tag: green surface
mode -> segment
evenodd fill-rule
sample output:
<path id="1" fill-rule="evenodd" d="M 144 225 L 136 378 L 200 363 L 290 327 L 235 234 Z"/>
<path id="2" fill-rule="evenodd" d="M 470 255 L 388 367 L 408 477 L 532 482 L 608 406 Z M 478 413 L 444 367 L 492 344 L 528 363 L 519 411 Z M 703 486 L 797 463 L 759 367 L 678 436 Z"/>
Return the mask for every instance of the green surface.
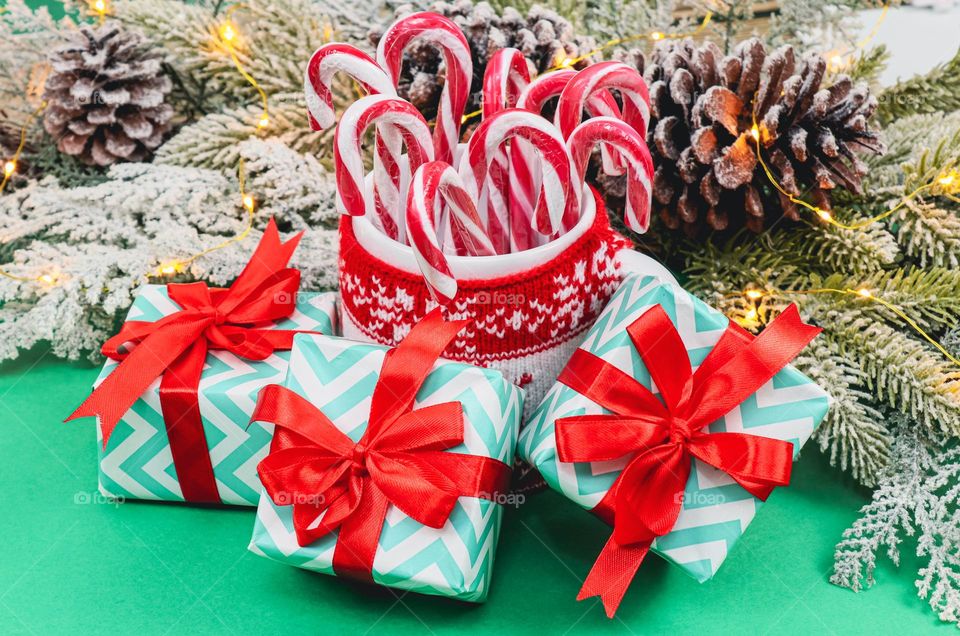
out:
<path id="1" fill-rule="evenodd" d="M 868 494 L 842 478 L 810 445 L 795 468 L 793 486 L 775 492 L 713 580 L 702 585 L 660 559 L 651 558 L 643 565 L 615 620 L 606 619 L 596 599 L 576 603 L 577 589 L 606 538 L 606 527 L 554 493 L 535 494 L 517 509 L 508 509 L 488 603 L 481 606 L 360 585 L 270 562 L 247 551 L 254 515 L 253 509 L 221 509 L 134 502 L 117 506 L 97 500 L 95 431 L 91 420 L 62 425 L 61 420 L 83 399 L 98 371 L 93 367 L 63 363 L 37 352 L 0 367 L 0 515 L 0 634 L 53 634 L 386 633 L 637 633 L 913 633 L 951 626 L 939 624 L 913 590 L 914 559 L 908 555 L 900 572 L 884 562 L 874 589 L 858 594 L 828 584 L 834 544 Z"/>

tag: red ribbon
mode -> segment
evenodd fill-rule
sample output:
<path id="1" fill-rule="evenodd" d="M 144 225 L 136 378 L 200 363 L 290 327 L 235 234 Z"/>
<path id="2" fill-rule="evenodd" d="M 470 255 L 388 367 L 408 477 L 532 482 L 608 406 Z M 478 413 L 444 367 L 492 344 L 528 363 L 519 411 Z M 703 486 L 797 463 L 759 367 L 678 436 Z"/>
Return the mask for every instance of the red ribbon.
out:
<path id="1" fill-rule="evenodd" d="M 303 547 L 339 529 L 332 563 L 337 574 L 371 582 L 374 558 L 389 503 L 428 528 L 442 528 L 460 496 L 492 499 L 508 484 L 510 468 L 500 460 L 445 451 L 464 442 L 464 423 L 461 403 L 447 402 L 413 410 L 414 398 L 439 356 L 467 321 L 445 322 L 436 309 L 415 326 L 401 343 L 386 355 L 373 396 L 367 429 L 356 444 L 338 429 L 319 409 L 289 389 L 273 384 L 262 389 L 251 421 L 271 422 L 276 428 L 269 455 L 257 465 L 260 478 L 271 500 L 278 505 L 293 505 L 293 519 L 298 543 Z"/>
<path id="2" fill-rule="evenodd" d="M 301 273 L 287 265 L 300 239 L 300 234 L 285 243 L 281 242 L 275 222 L 271 219 L 252 257 L 232 286 L 226 289 L 210 288 L 203 282 L 166 285 L 169 295 L 182 309 L 155 322 L 129 321 L 102 346 L 102 354 L 121 362 L 67 420 L 89 416 L 99 416 L 105 448 L 118 422 L 157 377 L 161 376 L 160 401 L 175 467 L 184 499 L 193 502 L 220 503 L 198 404 L 198 388 L 208 349 L 223 349 L 249 360 L 263 360 L 277 350 L 289 349 L 296 331 L 269 329 L 273 322 L 293 314 Z M 130 351 L 124 346 L 129 343 L 137 344 Z"/>
<path id="3" fill-rule="evenodd" d="M 732 322 L 711 352 L 693 374 L 685 346 L 665 311 L 659 305 L 651 308 L 626 329 L 659 391 L 662 402 L 640 382 L 591 353 L 577 349 L 558 380 L 614 414 L 559 418 L 554 429 L 559 460 L 565 462 L 610 461 L 632 454 L 631 460 L 593 511 L 614 527 L 613 533 L 598 557 L 580 591 L 578 600 L 600 595 L 608 617 L 612 617 L 655 538 L 670 533 L 679 515 L 693 457 L 725 472 L 750 493 L 764 501 L 776 486 L 789 484 L 794 446 L 789 442 L 741 433 L 722 432 L 712 433 L 704 429 L 753 394 L 793 359 L 821 330 L 803 323 L 792 304 L 756 338 Z"/>

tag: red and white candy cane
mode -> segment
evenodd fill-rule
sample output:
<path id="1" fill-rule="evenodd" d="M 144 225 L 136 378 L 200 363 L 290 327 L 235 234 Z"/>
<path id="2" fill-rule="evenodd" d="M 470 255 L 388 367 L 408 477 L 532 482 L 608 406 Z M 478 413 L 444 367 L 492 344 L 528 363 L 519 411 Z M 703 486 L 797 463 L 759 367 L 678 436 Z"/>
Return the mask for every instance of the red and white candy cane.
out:
<path id="1" fill-rule="evenodd" d="M 598 117 L 587 120 L 575 128 L 567 141 L 579 183 L 583 182 L 593 147 L 598 143 L 607 144 L 616 149 L 619 156 L 626 164 L 627 182 L 625 220 L 626 225 L 638 233 L 646 232 L 649 226 L 651 202 L 651 186 L 654 170 L 651 155 L 644 140 L 634 127 L 619 119 L 608 117 Z"/>
<path id="2" fill-rule="evenodd" d="M 521 143 L 511 148 L 511 202 L 511 239 L 514 252 L 538 246 L 545 238 L 530 231 L 536 196 L 540 188 L 539 174 L 536 168 L 537 155 Z M 571 79 L 577 75 L 577 71 L 570 69 L 548 72 L 533 80 L 521 93 L 517 107 L 540 115 L 550 98 L 559 97 Z M 586 103 L 587 110 L 593 116 L 605 116 L 620 117 L 620 108 L 612 94 L 606 90 L 599 90 L 589 96 Z M 601 145 L 601 154 L 604 171 L 611 175 L 623 174 L 624 167 L 620 161 L 605 145 Z"/>
<path id="3" fill-rule="evenodd" d="M 433 150 L 429 127 L 423 117 L 413 105 L 402 99 L 385 95 L 369 95 L 355 102 L 345 111 L 337 127 L 334 151 L 338 200 L 344 213 L 355 216 L 365 215 L 367 202 L 364 193 L 365 178 L 361 145 L 364 132 L 372 124 L 390 125 L 399 133 L 406 145 L 411 171 L 415 171 L 420 165 L 433 159 Z"/>
<path id="4" fill-rule="evenodd" d="M 636 130 L 642 137 L 646 135 L 650 114 L 650 104 L 647 86 L 641 75 L 634 68 L 619 62 L 603 62 L 588 67 L 575 75 L 564 88 L 559 101 L 556 116 L 556 123 L 566 140 L 582 120 L 582 113 L 588 101 L 597 91 L 614 89 L 619 91 L 623 102 L 622 119 Z"/>
<path id="5" fill-rule="evenodd" d="M 523 176 L 513 178 L 506 148 L 500 150 L 491 165 L 485 197 L 488 222 L 487 227 L 490 236 L 499 253 L 504 253 L 517 249 L 523 249 L 520 245 L 526 242 L 522 236 L 518 236 L 519 242 L 512 237 L 513 201 L 515 196 L 534 199 L 536 190 L 528 194 L 529 184 L 516 185 Z M 530 82 L 530 72 L 529 65 L 522 52 L 514 48 L 504 48 L 496 52 L 489 61 L 484 75 L 482 109 L 484 118 L 488 118 L 505 109 L 515 107 L 522 92 Z M 529 150 L 521 156 L 532 157 L 536 154 Z M 523 233 L 530 233 L 529 224 L 519 231 Z M 517 139 L 517 146 L 522 145 L 524 141 Z"/>
<path id="6" fill-rule="evenodd" d="M 482 222 L 473 199 L 455 169 L 445 162 L 434 161 L 423 164 L 414 175 L 408 191 L 406 219 L 410 244 L 428 287 L 437 302 L 444 304 L 456 297 L 457 283 L 452 274 L 438 236 L 436 209 L 441 208 L 449 209 L 451 230 L 458 233 L 470 256 L 481 256 L 497 254 L 483 227 Z M 446 206 L 437 205 L 441 199 Z"/>
<path id="7" fill-rule="evenodd" d="M 545 73 L 529 84 L 522 94 L 517 107 L 541 114 L 546 102 L 553 97 L 559 97 L 569 82 L 579 72 L 571 69 Z M 605 116 L 621 118 L 620 108 L 612 94 L 607 90 L 599 90 L 592 93 L 587 97 L 586 106 L 587 112 L 592 116 Z M 601 152 L 605 173 L 613 175 L 623 174 L 624 166 L 606 146 L 601 146 Z"/>
<path id="8" fill-rule="evenodd" d="M 332 97 L 331 85 L 335 75 L 342 71 L 358 83 L 370 94 L 397 95 L 391 80 L 373 58 L 357 48 L 346 44 L 334 43 L 322 46 L 314 52 L 305 70 L 304 89 L 310 125 L 313 130 L 323 130 L 334 126 L 336 120 Z M 402 147 L 402 139 L 399 133 L 388 126 L 378 127 L 374 163 L 374 219 L 389 237 L 402 240 L 402 228 L 396 215 L 400 205 L 400 184 L 401 174 L 398 162 Z"/>
<path id="9" fill-rule="evenodd" d="M 472 80 L 472 61 L 469 45 L 462 31 L 450 20 L 438 14 L 422 12 L 412 14 L 395 22 L 384 32 L 377 49 L 377 60 L 395 85 L 399 81 L 404 51 L 414 40 L 422 39 L 439 49 L 444 59 L 446 70 L 446 76 L 440 99 L 434 133 L 434 145 L 435 155 L 438 160 L 452 162 L 459 139 L 461 122 L 469 94 Z"/>
<path id="10" fill-rule="evenodd" d="M 554 125 L 537 115 L 520 109 L 507 109 L 484 120 L 470 138 L 466 152 L 460 159 L 459 171 L 465 186 L 478 202 L 491 165 L 504 142 L 516 137 L 527 141 L 539 154 L 538 166 L 541 177 L 541 185 L 532 221 L 536 230 L 545 235 L 552 235 L 560 229 L 564 218 L 576 218 L 579 208 L 579 193 L 573 190 L 574 177 L 572 163 L 563 139 Z"/>

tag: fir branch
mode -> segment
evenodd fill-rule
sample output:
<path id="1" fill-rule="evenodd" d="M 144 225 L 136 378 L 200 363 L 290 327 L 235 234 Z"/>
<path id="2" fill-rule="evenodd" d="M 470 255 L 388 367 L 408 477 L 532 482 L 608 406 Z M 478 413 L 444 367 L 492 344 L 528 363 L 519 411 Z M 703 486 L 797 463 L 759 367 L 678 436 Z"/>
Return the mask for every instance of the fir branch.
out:
<path id="1" fill-rule="evenodd" d="M 202 107 L 208 113 L 257 101 L 257 92 L 236 69 L 229 53 L 219 36 L 220 23 L 207 7 L 187 5 L 178 0 L 155 0 L 149 3 L 132 0 L 115 0 L 114 10 L 118 19 L 137 26 L 154 42 L 166 50 L 168 64 L 174 68 L 186 89 L 194 95 L 203 94 Z M 234 47 L 238 59 L 269 95 L 302 92 L 303 65 L 317 47 L 329 41 L 337 29 L 336 17 L 327 15 L 311 0 L 250 0 L 232 15 L 238 34 Z M 341 4 L 337 15 L 362 14 L 362 7 Z M 333 3 L 319 3 L 330 9 Z"/>
<path id="2" fill-rule="evenodd" d="M 276 95 L 271 99 L 270 124 L 265 133 L 256 126 L 262 113 L 260 106 L 255 104 L 237 108 L 232 108 L 208 115 L 185 127 L 160 147 L 155 160 L 163 164 L 220 169 L 235 169 L 239 155 L 239 143 L 250 138 L 256 138 L 262 134 L 270 135 L 297 151 L 325 154 L 330 145 L 332 131 L 314 132 L 308 128 L 307 111 L 300 93 Z"/>
<path id="3" fill-rule="evenodd" d="M 830 411 L 813 436 L 821 450 L 829 454 L 831 465 L 838 466 L 864 485 L 874 485 L 879 473 L 888 463 L 891 437 L 883 421 L 883 415 L 871 405 L 873 396 L 862 388 L 867 379 L 855 362 L 840 355 L 837 347 L 829 335 L 821 335 L 811 343 L 792 364 L 822 386 L 831 396 Z"/>
<path id="4" fill-rule="evenodd" d="M 866 82 L 874 93 L 879 92 L 879 78 L 890 58 L 890 54 L 885 45 L 879 45 L 861 53 L 846 74 L 855 82 Z"/>
<path id="5" fill-rule="evenodd" d="M 916 555 L 927 562 L 917 572 L 916 586 L 920 597 L 925 598 L 942 621 L 960 624 L 960 512 L 957 505 L 960 498 L 960 448 L 924 438 L 902 424 L 893 447 L 893 458 L 870 502 L 860 512 L 860 517 L 844 534 L 836 549 L 834 571 L 831 583 L 857 590 L 874 585 L 877 553 L 884 549 L 895 565 L 899 565 L 901 535 L 917 536 Z"/>
<path id="6" fill-rule="evenodd" d="M 906 255 L 918 262 L 921 267 L 933 266 L 937 267 L 960 268 L 960 217 L 956 210 L 947 210 L 934 203 L 920 200 L 910 202 L 895 216 L 896 237 Z"/>
<path id="7" fill-rule="evenodd" d="M 952 59 L 925 74 L 901 81 L 881 93 L 878 97 L 879 105 L 876 116 L 881 123 L 892 122 L 905 116 L 923 113 L 950 112 L 960 110 L 960 50 Z"/>
<path id="8" fill-rule="evenodd" d="M 842 302 L 827 293 L 802 297 L 798 302 L 805 313 L 815 316 L 816 320 L 836 342 L 840 355 L 856 361 L 864 373 L 867 388 L 875 393 L 874 399 L 908 415 L 934 433 L 949 435 L 960 435 L 960 371 L 939 353 L 913 337 L 901 325 L 895 328 L 879 320 L 861 305 L 844 307 Z"/>
<path id="9" fill-rule="evenodd" d="M 0 280 L 0 360 L 13 358 L 39 341 L 49 341 L 54 354 L 71 359 L 87 354 L 95 358 L 97 345 L 112 334 L 140 284 L 149 281 L 162 261 L 188 257 L 238 234 L 246 224 L 235 177 L 217 171 L 155 164 L 122 164 L 111 167 L 103 184 L 67 189 L 50 180 L 35 183 L 0 198 L 0 242 L 4 269 L 29 278 L 51 272 L 59 281 L 49 289 L 32 281 Z M 301 270 L 303 289 L 328 289 L 336 286 L 337 241 L 334 179 L 311 157 L 301 156 L 277 141 L 253 140 L 243 142 L 238 149 L 247 162 L 250 194 L 258 201 L 257 228 L 273 215 L 284 231 L 309 229 L 291 263 Z M 191 262 L 183 280 L 200 279 L 221 285 L 229 283 L 246 263 L 260 232 L 254 232 L 249 238 Z"/>
<path id="10" fill-rule="evenodd" d="M 857 591 L 875 584 L 876 557 L 879 551 L 884 550 L 887 556 L 895 565 L 899 565 L 901 534 L 913 535 L 915 530 L 912 521 L 912 514 L 924 481 L 924 472 L 932 462 L 929 453 L 914 435 L 905 432 L 898 436 L 892 448 L 892 459 L 869 503 L 860 510 L 860 516 L 849 529 L 844 531 L 842 540 L 836 545 L 834 571 L 830 579 L 831 583 Z"/>

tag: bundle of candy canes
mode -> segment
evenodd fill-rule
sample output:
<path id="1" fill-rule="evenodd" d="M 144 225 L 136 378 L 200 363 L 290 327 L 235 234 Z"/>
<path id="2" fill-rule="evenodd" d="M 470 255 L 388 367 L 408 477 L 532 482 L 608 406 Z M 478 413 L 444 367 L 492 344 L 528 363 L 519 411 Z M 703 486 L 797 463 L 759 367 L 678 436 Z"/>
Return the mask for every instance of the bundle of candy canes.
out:
<path id="1" fill-rule="evenodd" d="M 531 78 L 530 65 L 518 49 L 499 49 L 490 59 L 483 81 L 482 122 L 461 145 L 461 126 L 472 80 L 471 48 L 455 23 L 435 13 L 416 13 L 397 21 L 383 35 L 374 58 L 352 46 L 338 43 L 323 46 L 311 57 L 305 73 L 305 90 L 312 128 L 325 130 L 336 123 L 331 87 L 335 74 L 345 73 L 369 94 L 346 108 L 337 127 L 334 149 L 339 207 L 347 215 L 367 215 L 376 228 L 391 239 L 411 246 L 432 296 L 442 304 L 454 298 L 458 287 L 447 260 L 447 254 L 483 257 L 527 250 L 555 239 L 577 225 L 584 197 L 590 195 L 584 178 L 593 150 L 599 143 L 604 173 L 627 176 L 625 224 L 636 232 L 645 232 L 649 223 L 653 164 L 644 140 L 649 117 L 649 98 L 645 82 L 636 70 L 617 62 L 598 63 L 580 71 L 562 69 Z M 414 105 L 396 96 L 404 52 L 414 40 L 434 45 L 442 54 L 446 75 L 433 130 Z M 375 127 L 372 176 L 365 174 L 362 142 L 369 127 Z M 553 122 L 542 116 L 546 104 L 557 98 Z"/>

